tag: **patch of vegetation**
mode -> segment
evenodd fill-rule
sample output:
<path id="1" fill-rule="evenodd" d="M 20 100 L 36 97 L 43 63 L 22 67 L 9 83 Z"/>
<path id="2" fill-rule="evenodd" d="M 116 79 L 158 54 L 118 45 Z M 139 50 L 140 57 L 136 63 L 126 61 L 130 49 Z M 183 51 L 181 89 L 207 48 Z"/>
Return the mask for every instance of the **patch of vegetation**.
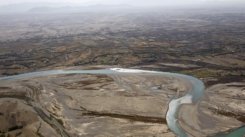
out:
<path id="1" fill-rule="evenodd" d="M 198 69 L 196 70 L 188 70 L 180 71 L 179 73 L 190 75 L 200 78 L 216 77 L 220 76 L 220 71 L 213 70 L 207 69 Z"/>

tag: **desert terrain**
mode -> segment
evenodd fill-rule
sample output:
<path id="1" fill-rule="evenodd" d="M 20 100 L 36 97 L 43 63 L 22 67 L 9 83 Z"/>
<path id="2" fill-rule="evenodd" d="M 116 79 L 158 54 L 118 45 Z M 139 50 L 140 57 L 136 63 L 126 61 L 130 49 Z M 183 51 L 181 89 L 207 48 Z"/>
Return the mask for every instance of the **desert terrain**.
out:
<path id="1" fill-rule="evenodd" d="M 202 80 L 206 87 L 203 97 L 196 104 L 182 105 L 178 113 L 179 124 L 188 134 L 188 136 L 201 137 L 222 135 L 240 127 L 244 128 L 245 116 L 245 12 L 240 10 L 223 9 L 217 10 L 189 10 L 185 9 L 179 10 L 165 10 L 160 8 L 152 10 L 140 10 L 109 12 L 108 11 L 100 12 L 55 13 L 49 14 L 30 11 L 26 13 L 16 14 L 0 14 L 0 77 L 6 77 L 31 72 L 62 69 L 80 70 L 103 69 L 118 67 L 168 72 L 190 75 Z M 169 128 L 166 121 L 166 114 L 171 100 L 185 95 L 188 91 L 188 85 L 185 80 L 172 77 L 136 74 L 112 75 L 70 74 L 63 74 L 11 80 L 0 80 L 0 136 L 41 137 L 75 137 L 79 136 L 84 137 L 172 137 L 176 136 Z M 244 137 L 240 133 L 238 137 Z"/>

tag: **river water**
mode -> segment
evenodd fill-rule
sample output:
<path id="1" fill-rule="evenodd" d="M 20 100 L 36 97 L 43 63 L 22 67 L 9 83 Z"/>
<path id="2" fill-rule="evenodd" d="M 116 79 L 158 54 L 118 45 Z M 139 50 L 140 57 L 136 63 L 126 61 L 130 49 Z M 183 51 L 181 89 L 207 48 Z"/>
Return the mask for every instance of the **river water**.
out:
<path id="1" fill-rule="evenodd" d="M 89 70 L 55 70 L 43 71 L 27 73 L 18 75 L 3 77 L 0 78 L 0 81 L 7 80 L 7 81 L 16 80 L 26 79 L 27 78 L 40 77 L 52 75 L 67 74 L 89 74 L 106 75 L 130 73 L 142 73 L 154 75 L 161 75 L 178 78 L 184 79 L 190 83 L 191 85 L 191 89 L 187 93 L 187 94 L 179 98 L 172 99 L 169 104 L 169 108 L 167 112 L 166 119 L 168 126 L 172 132 L 173 131 L 178 137 L 188 137 L 188 133 L 182 129 L 178 122 L 178 112 L 181 105 L 188 104 L 194 104 L 200 101 L 200 100 L 204 93 L 205 87 L 202 81 L 194 77 L 186 75 L 174 73 L 164 72 L 152 71 L 148 71 L 132 69 L 111 68 L 111 69 Z M 214 136 L 215 137 L 243 137 L 244 134 L 245 136 L 245 128 L 244 126 L 237 129 L 233 130 L 228 133 L 221 133 Z"/>

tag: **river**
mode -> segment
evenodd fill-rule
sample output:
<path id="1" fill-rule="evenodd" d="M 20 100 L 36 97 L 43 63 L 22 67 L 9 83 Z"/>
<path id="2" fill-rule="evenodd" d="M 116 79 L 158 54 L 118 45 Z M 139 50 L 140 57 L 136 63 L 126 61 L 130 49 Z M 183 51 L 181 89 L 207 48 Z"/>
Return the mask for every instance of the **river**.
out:
<path id="1" fill-rule="evenodd" d="M 88 74 L 109 75 L 115 74 L 134 73 L 145 73 L 155 75 L 161 75 L 178 78 L 184 79 L 190 83 L 191 87 L 189 91 L 187 91 L 187 94 L 179 98 L 175 98 L 170 101 L 168 110 L 166 115 L 166 119 L 168 126 L 172 132 L 173 131 L 178 137 L 188 137 L 188 132 L 187 134 L 185 130 L 183 130 L 179 124 L 178 119 L 178 112 L 181 105 L 188 104 L 193 104 L 198 103 L 201 99 L 204 93 L 205 89 L 204 83 L 200 80 L 194 77 L 186 75 L 166 72 L 150 71 L 132 69 L 112 68 L 111 69 L 89 70 L 54 70 L 44 71 L 34 72 L 22 74 L 11 76 L 2 77 L 1 76 L 0 81 L 8 80 L 19 80 L 29 78 L 45 76 L 53 75 L 68 74 Z M 245 127 L 243 126 L 239 128 L 234 130 L 233 130 L 228 133 L 220 133 L 214 136 L 215 137 L 243 137 L 244 134 L 245 136 Z"/>

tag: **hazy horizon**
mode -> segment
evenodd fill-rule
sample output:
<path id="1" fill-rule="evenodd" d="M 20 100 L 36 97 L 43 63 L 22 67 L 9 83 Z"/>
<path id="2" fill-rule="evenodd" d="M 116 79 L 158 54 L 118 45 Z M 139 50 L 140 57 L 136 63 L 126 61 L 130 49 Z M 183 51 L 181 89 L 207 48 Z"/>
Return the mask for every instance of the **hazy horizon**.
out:
<path id="1" fill-rule="evenodd" d="M 57 12 L 55 13 L 61 12 L 65 13 L 74 12 L 93 11 L 91 12 L 110 11 L 123 11 L 140 10 L 144 10 L 147 8 L 154 9 L 152 8 L 158 9 L 162 8 L 167 9 L 195 9 L 224 9 L 244 9 L 245 1 L 239 0 L 143 0 L 145 1 L 137 0 L 132 1 L 128 0 L 84 0 L 38 0 L 34 1 L 28 0 L 11 0 L 7 1 L 3 0 L 0 0 L 0 14 L 13 13 L 26 13 L 39 12 L 52 13 Z"/>
<path id="2" fill-rule="evenodd" d="M 132 1 L 128 0 L 116 0 L 118 1 L 112 0 L 51 0 L 53 1 L 47 0 L 35 0 L 37 1 L 29 0 L 7 0 L 9 1 L 4 0 L 0 0 L 0 6 L 3 6 L 15 4 L 28 3 L 36 4 L 41 3 L 46 3 L 62 5 L 73 6 L 78 6 L 97 5 L 121 5 L 140 6 L 181 6 L 200 5 L 236 5 L 245 4 L 245 1 L 241 0 L 143 0 L 145 1 L 140 0 L 136 0 Z"/>

